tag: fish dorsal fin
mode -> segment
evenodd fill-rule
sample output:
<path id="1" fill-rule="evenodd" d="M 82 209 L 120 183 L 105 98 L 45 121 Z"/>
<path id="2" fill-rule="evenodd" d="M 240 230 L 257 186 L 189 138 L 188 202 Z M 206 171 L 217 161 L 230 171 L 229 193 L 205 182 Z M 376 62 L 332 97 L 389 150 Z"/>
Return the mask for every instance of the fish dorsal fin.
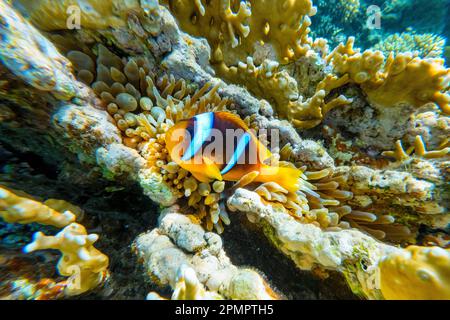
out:
<path id="1" fill-rule="evenodd" d="M 236 124 L 243 129 L 243 130 L 248 131 L 249 129 L 245 122 L 237 115 L 229 112 L 223 111 L 218 111 L 220 112 L 215 112 L 216 116 L 223 120 L 229 121 L 234 123 Z"/>

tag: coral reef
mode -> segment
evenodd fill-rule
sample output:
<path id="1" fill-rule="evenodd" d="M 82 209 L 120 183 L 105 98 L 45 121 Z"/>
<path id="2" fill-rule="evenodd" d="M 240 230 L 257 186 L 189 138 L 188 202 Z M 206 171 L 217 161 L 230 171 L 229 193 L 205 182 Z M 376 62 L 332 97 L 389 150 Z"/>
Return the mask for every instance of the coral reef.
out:
<path id="1" fill-rule="evenodd" d="M 413 42 L 419 53 L 407 52 L 414 44 L 393 48 L 379 40 L 378 50 L 354 48 L 355 38 L 326 40 L 314 36 L 312 21 L 322 15 L 310 0 L 260 1 L 107 0 L 103 1 L 47 0 L 0 0 L 0 144 L 7 146 L 6 161 L 0 160 L 0 226 L 7 234 L 18 234 L 0 267 L 10 270 L 13 264 L 26 253 L 49 249 L 62 252 L 56 268 L 65 281 L 50 274 L 39 280 L 12 273 L 0 288 L 1 297 L 24 299 L 66 298 L 99 290 L 124 286 L 116 267 L 124 257 L 108 256 L 93 245 L 109 227 L 95 229 L 91 225 L 116 226 L 108 234 L 109 255 L 118 244 L 127 251 L 129 243 L 141 266 L 132 271 L 150 282 L 147 299 L 280 299 L 289 295 L 273 287 L 270 272 L 236 265 L 223 247 L 228 225 L 247 220 L 250 231 L 263 234 L 269 240 L 267 246 L 284 254 L 297 268 L 324 277 L 333 272 L 342 275 L 355 295 L 371 299 L 448 298 L 448 249 L 419 246 L 433 244 L 444 247 L 450 221 L 448 212 L 449 116 L 449 70 L 440 56 L 441 40 L 428 34 L 434 30 L 415 30 Z M 166 132 L 178 122 L 209 111 L 229 111 L 242 119 L 272 151 L 272 161 L 276 166 L 299 169 L 298 190 L 288 190 L 274 181 L 257 182 L 257 172 L 247 172 L 237 181 L 200 181 L 172 160 L 166 146 Z M 84 211 L 66 202 L 47 198 L 37 176 L 25 183 L 23 171 L 31 170 L 17 164 L 14 156 L 28 158 L 29 162 L 52 173 L 56 194 L 61 185 L 70 185 L 71 193 L 84 192 L 76 204 L 85 210 L 87 199 L 107 194 L 105 204 L 115 193 L 138 195 L 160 207 L 158 223 L 150 219 L 140 226 L 127 229 L 135 217 L 124 214 L 119 223 L 101 212 L 80 224 Z M 367 8 L 366 1 L 329 1 L 343 8 L 342 23 L 355 22 Z M 13 224 L 30 225 L 39 231 L 18 258 L 23 230 Z M 69 27 L 70 7 L 81 8 L 80 28 Z M 381 9 L 392 13 L 400 0 Z M 140 211 L 131 202 L 124 207 Z M 274 141 L 271 130 L 278 132 L 278 141 Z"/>

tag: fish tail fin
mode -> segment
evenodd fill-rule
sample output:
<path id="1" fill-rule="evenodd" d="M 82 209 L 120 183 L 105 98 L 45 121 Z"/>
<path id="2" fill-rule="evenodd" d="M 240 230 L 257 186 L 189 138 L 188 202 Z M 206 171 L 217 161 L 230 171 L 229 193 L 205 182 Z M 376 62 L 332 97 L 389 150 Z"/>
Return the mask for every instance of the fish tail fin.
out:
<path id="1" fill-rule="evenodd" d="M 261 182 L 274 182 L 278 184 L 287 190 L 291 192 L 295 192 L 299 190 L 300 186 L 300 179 L 302 172 L 300 169 L 288 167 L 279 167 L 264 165 L 260 166 L 260 175 L 254 180 Z"/>

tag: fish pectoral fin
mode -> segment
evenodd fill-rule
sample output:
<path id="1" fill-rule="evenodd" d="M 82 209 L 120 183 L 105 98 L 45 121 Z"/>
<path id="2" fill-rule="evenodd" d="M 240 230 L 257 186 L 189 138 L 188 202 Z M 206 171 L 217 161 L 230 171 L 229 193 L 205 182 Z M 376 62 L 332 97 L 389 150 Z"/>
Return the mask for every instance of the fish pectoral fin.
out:
<path id="1" fill-rule="evenodd" d="M 203 157 L 203 163 L 205 166 L 204 171 L 204 175 L 205 175 L 210 178 L 213 179 L 221 181 L 223 180 L 223 178 L 219 169 L 215 163 L 211 159 L 207 157 Z"/>

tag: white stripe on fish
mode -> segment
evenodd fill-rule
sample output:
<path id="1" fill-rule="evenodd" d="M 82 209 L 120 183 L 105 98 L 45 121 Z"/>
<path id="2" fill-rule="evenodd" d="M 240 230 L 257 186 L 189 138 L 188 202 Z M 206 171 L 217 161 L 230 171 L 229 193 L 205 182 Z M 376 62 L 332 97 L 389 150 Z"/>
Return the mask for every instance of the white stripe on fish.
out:
<path id="1" fill-rule="evenodd" d="M 187 161 L 194 157 L 201 148 L 206 140 L 210 135 L 212 130 L 214 119 L 214 114 L 212 112 L 201 114 L 194 117 L 194 133 L 187 151 L 180 160 Z"/>
<path id="2" fill-rule="evenodd" d="M 246 132 L 239 141 L 237 146 L 230 161 L 227 165 L 221 172 L 222 176 L 223 175 L 229 172 L 237 163 L 240 157 L 245 150 L 249 143 L 251 139 L 251 138 L 250 134 Z"/>

